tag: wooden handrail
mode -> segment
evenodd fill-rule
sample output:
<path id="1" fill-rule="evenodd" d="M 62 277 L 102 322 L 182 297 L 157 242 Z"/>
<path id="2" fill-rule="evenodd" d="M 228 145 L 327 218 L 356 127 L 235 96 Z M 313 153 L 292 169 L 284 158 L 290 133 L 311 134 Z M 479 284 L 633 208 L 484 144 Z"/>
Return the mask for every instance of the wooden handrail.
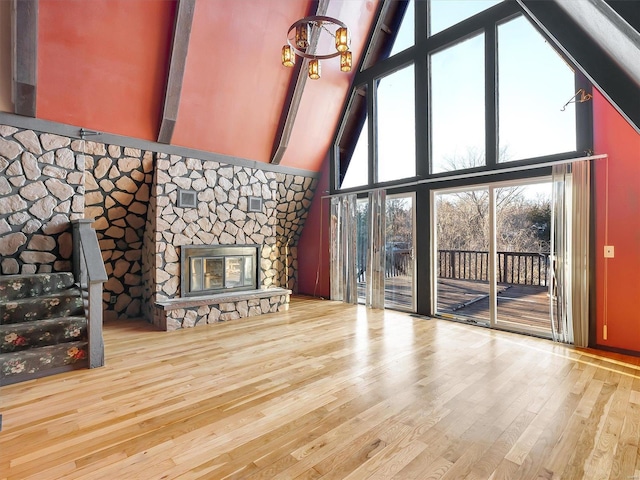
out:
<path id="1" fill-rule="evenodd" d="M 87 319 L 89 362 L 89 368 L 96 368 L 104 365 L 104 344 L 102 332 L 103 315 L 102 306 L 102 284 L 108 280 L 95 230 L 91 226 L 95 219 L 78 219 L 72 220 L 73 232 L 73 268 L 76 281 L 88 295 L 87 301 L 89 305 L 86 309 Z"/>

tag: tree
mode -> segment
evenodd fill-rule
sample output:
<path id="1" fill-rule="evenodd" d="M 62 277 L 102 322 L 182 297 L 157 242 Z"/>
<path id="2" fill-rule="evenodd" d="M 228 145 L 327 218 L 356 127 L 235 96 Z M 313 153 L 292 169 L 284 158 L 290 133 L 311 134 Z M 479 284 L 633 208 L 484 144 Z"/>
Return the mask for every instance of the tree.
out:
<path id="1" fill-rule="evenodd" d="M 386 239 L 387 243 L 398 244 L 406 244 L 406 247 L 400 248 L 410 248 L 412 240 L 412 214 L 411 203 L 404 199 L 398 198 L 386 199 Z"/>
<path id="2" fill-rule="evenodd" d="M 498 251 L 548 252 L 550 229 L 550 199 L 541 198 L 535 199 L 526 198 L 524 187 L 496 188 L 496 215 L 497 247 Z M 437 196 L 437 234 L 438 248 L 442 250 L 458 250 L 489 251 L 489 192 L 486 188 L 442 195 Z"/>

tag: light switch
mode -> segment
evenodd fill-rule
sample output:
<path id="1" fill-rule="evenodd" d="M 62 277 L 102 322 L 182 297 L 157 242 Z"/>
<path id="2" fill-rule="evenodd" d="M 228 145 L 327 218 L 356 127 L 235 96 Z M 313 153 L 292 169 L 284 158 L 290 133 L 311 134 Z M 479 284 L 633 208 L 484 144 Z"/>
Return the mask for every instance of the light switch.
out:
<path id="1" fill-rule="evenodd" d="M 607 258 L 614 258 L 614 246 L 604 246 L 604 257 Z"/>

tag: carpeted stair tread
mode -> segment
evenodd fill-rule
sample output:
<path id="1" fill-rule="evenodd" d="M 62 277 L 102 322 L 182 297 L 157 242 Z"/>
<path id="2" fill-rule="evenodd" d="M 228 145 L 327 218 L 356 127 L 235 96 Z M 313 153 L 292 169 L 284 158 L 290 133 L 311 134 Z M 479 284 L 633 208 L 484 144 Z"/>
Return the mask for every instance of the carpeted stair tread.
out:
<path id="1" fill-rule="evenodd" d="M 33 374 L 52 369 L 74 364 L 79 362 L 88 363 L 88 345 L 86 341 L 77 341 L 42 347 L 21 351 L 0 354 L 0 377 L 7 378 L 13 376 L 29 374 Z"/>
<path id="2" fill-rule="evenodd" d="M 87 322 L 85 317 L 73 316 L 66 317 L 57 317 L 39 320 L 2 325 L 0 325 L 0 353 L 5 353 L 14 352 L 61 343 L 65 343 L 82 340 L 86 340 L 86 330 Z"/>
<path id="3" fill-rule="evenodd" d="M 0 324 L 18 323 L 22 322 L 55 317 L 68 316 L 80 316 L 84 315 L 84 306 L 81 289 L 75 288 L 70 288 L 64 291 L 36 297 L 0 302 Z"/>
<path id="4" fill-rule="evenodd" d="M 54 273 L 28 274 L 26 275 L 0 275 L 0 301 L 7 301 L 30 297 L 50 294 L 67 289 L 73 285 L 75 280 L 73 274 L 69 272 L 56 272 Z"/>

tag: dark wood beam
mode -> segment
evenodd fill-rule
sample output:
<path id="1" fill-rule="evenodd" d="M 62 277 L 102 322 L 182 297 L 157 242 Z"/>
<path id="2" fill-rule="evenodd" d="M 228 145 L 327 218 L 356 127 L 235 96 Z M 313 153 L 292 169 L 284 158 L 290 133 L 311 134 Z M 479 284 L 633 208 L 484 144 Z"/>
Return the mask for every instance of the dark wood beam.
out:
<path id="1" fill-rule="evenodd" d="M 36 117 L 37 63 L 38 19 L 38 0 L 14 0 L 15 13 L 13 29 L 14 33 L 14 39 L 13 43 L 15 63 L 15 79 L 13 84 L 14 104 L 14 112 L 20 115 Z"/>
<path id="2" fill-rule="evenodd" d="M 174 29 L 170 64 L 161 123 L 158 135 L 158 143 L 170 144 L 171 142 L 177 118 L 179 108 L 187 56 L 189 45 L 195 7 L 195 0 L 178 0 L 178 4 L 175 24 Z"/>
<path id="3" fill-rule="evenodd" d="M 304 89 L 307 80 L 306 67 L 308 64 L 308 60 L 298 59 L 298 63 L 295 66 L 288 89 L 273 145 L 271 157 L 271 163 L 275 164 L 279 164 L 282 159 L 287 148 L 288 144 L 295 121 Z M 329 0 L 319 0 L 315 8 L 312 7 L 309 15 L 325 15 L 328 9 Z M 315 49 L 319 35 L 312 32 L 310 42 L 312 49 Z"/>

